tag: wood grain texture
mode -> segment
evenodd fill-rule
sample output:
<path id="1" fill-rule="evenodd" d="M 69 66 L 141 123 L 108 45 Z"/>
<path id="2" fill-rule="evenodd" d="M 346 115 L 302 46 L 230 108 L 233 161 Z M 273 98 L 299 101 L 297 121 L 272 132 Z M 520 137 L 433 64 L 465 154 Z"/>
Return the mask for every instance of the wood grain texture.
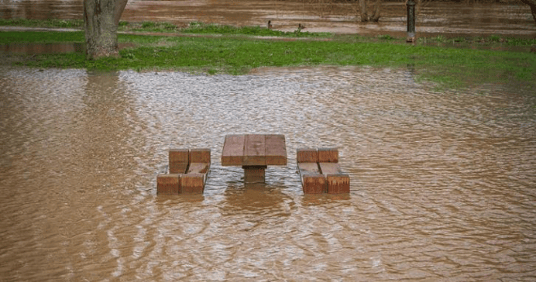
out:
<path id="1" fill-rule="evenodd" d="M 265 135 L 255 134 L 250 134 L 245 136 L 244 156 L 242 166 L 266 166 L 266 142 Z"/>
<path id="2" fill-rule="evenodd" d="M 265 135 L 266 153 L 266 165 L 287 165 L 287 155 L 286 148 L 285 139 L 284 135 Z"/>
<path id="3" fill-rule="evenodd" d="M 338 149 L 336 148 L 319 148 L 318 151 L 318 162 L 325 162 L 338 163 Z"/>
<path id="4" fill-rule="evenodd" d="M 244 150 L 245 142 L 245 135 L 227 135 L 225 138 L 221 161 L 223 166 L 241 166 L 243 163 Z"/>
<path id="5" fill-rule="evenodd" d="M 304 148 L 299 148 L 301 149 L 297 149 L 297 162 L 300 163 L 309 163 L 314 162 L 314 163 L 318 162 L 318 152 L 316 149 Z"/>
<path id="6" fill-rule="evenodd" d="M 169 173 L 174 174 L 184 174 L 188 168 L 189 160 L 189 150 L 187 149 L 170 149 L 169 152 Z"/>
<path id="7" fill-rule="evenodd" d="M 338 174 L 342 173 L 342 171 L 338 163 L 319 163 L 319 166 L 322 174 L 326 175 L 329 174 Z"/>

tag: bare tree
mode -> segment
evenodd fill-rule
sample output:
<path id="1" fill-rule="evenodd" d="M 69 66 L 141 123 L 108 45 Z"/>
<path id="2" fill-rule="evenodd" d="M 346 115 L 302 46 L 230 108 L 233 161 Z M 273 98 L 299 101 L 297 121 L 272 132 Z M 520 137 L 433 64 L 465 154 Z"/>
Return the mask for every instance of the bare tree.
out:
<path id="1" fill-rule="evenodd" d="M 87 58 L 91 60 L 102 57 L 118 56 L 117 30 L 120 18 L 128 0 L 84 0 L 83 5 L 84 10 L 83 12 L 85 27 L 86 51 Z"/>
<path id="2" fill-rule="evenodd" d="M 536 24 L 536 0 L 522 0 L 520 1 L 530 6 L 533 18 Z"/>
<path id="3" fill-rule="evenodd" d="M 376 0 L 374 4 L 373 11 L 373 12 L 369 19 L 372 22 L 377 22 L 379 21 L 381 8 L 382 0 Z"/>
<path id="4" fill-rule="evenodd" d="M 360 11 L 361 22 L 366 22 L 368 21 L 367 6 L 367 0 L 359 0 L 359 13 Z"/>
<path id="5" fill-rule="evenodd" d="M 367 10 L 367 4 L 368 0 L 359 0 L 359 8 L 361 20 L 361 22 L 367 22 L 369 21 L 374 22 L 378 22 L 380 16 L 382 0 L 375 0 L 374 5 L 372 9 L 372 14 L 369 18 Z"/>

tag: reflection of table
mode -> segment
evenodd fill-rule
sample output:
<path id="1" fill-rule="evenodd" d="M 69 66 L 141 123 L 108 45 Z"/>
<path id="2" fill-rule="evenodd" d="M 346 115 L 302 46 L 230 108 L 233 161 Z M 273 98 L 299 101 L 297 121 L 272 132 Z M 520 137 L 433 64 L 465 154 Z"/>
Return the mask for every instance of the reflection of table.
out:
<path id="1" fill-rule="evenodd" d="M 244 170 L 244 182 L 265 182 L 265 170 L 268 165 L 287 165 L 287 156 L 286 152 L 285 139 L 284 135 L 246 134 L 248 135 L 226 135 L 222 155 L 222 166 L 241 166 Z"/>

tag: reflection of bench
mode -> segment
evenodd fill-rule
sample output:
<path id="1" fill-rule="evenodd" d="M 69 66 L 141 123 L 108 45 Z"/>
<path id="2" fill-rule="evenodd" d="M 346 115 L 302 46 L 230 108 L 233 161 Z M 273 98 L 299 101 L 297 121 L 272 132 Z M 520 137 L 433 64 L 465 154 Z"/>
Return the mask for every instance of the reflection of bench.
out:
<path id="1" fill-rule="evenodd" d="M 302 182 L 304 194 L 314 194 L 327 193 L 331 194 L 350 193 L 350 180 L 348 175 L 343 173 L 338 163 L 338 150 L 335 148 L 322 148 L 318 149 L 297 149 L 297 157 L 298 167 Z"/>
<path id="2" fill-rule="evenodd" d="M 208 172 L 210 168 L 211 160 L 210 149 L 171 149 L 169 152 L 169 169 L 168 174 L 159 174 L 157 177 L 157 194 L 203 194 Z"/>

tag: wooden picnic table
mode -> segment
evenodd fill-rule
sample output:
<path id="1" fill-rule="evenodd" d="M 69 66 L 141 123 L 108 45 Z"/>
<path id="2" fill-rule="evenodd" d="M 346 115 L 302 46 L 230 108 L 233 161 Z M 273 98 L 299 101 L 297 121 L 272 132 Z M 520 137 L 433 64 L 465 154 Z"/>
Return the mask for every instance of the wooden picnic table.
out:
<path id="1" fill-rule="evenodd" d="M 287 157 L 285 141 L 285 136 L 277 134 L 244 134 L 242 135 L 226 135 L 222 155 L 222 166 L 241 166 L 244 170 L 244 181 L 249 183 L 254 182 L 265 182 L 265 170 L 268 165 L 287 165 Z"/>

